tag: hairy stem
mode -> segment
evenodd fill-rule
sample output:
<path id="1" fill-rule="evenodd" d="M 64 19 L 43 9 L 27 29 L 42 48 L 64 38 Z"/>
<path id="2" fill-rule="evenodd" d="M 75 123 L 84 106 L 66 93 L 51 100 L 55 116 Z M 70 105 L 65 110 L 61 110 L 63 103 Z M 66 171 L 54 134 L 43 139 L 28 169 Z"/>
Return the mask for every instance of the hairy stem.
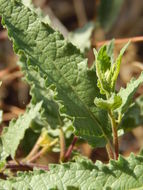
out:
<path id="1" fill-rule="evenodd" d="M 64 133 L 62 127 L 60 129 L 60 161 L 61 163 L 64 159 L 65 153 L 65 140 Z"/>
<path id="2" fill-rule="evenodd" d="M 66 152 L 64 157 L 64 161 L 68 161 L 70 159 L 72 151 L 78 139 L 77 135 L 76 137 L 75 135 L 71 144 Z"/>
<path id="3" fill-rule="evenodd" d="M 119 147 L 118 138 L 117 129 L 117 125 L 113 114 L 110 110 L 109 113 L 108 111 L 111 122 L 112 129 L 113 135 L 113 141 L 115 152 L 115 158 L 117 161 L 119 154 Z"/>
<path id="4" fill-rule="evenodd" d="M 42 148 L 39 152 L 29 159 L 28 158 L 28 163 L 33 162 L 42 156 L 48 151 L 49 147 L 46 146 Z"/>
<path id="5" fill-rule="evenodd" d="M 28 163 L 35 161 L 37 159 L 45 154 L 49 149 L 50 148 L 55 145 L 58 141 L 58 139 L 53 140 L 49 145 L 43 147 L 38 153 L 34 155 L 29 159 L 28 158 Z"/>
<path id="6" fill-rule="evenodd" d="M 109 159 L 110 161 L 110 159 L 114 159 L 114 154 L 112 149 L 109 143 L 106 144 L 106 149 Z"/>
<path id="7" fill-rule="evenodd" d="M 27 161 L 31 159 L 33 156 L 34 155 L 35 155 L 40 147 L 40 145 L 39 145 L 41 141 L 41 135 L 40 135 L 34 146 L 30 152 L 26 157 L 26 158 L 23 159 L 23 161 Z"/>

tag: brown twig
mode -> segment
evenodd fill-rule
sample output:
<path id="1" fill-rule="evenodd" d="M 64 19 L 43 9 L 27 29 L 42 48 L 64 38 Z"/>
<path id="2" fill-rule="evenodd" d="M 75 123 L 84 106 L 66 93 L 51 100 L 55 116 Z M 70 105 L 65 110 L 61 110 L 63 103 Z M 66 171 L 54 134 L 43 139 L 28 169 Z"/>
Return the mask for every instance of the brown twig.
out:
<path id="1" fill-rule="evenodd" d="M 3 104 L 2 105 L 3 108 L 4 106 L 3 111 L 5 109 L 10 112 L 6 113 L 4 113 L 3 116 L 3 122 L 9 121 L 14 118 L 15 118 L 19 117 L 17 116 L 24 113 L 26 111 L 15 106 L 11 106 Z"/>
<path id="2" fill-rule="evenodd" d="M 0 40 L 4 40 L 7 39 L 8 35 L 7 36 L 7 31 L 5 30 L 3 31 L 1 31 L 0 34 Z"/>
<path id="3" fill-rule="evenodd" d="M 17 78 L 21 78 L 23 75 L 24 74 L 20 71 L 15 71 L 17 72 L 10 73 L 2 78 L 2 81 L 7 81 L 5 82 L 15 80 Z"/>
<path id="4" fill-rule="evenodd" d="M 39 147 L 40 149 L 41 136 L 42 135 L 40 135 L 34 146 L 30 152 L 26 157 L 27 158 L 25 158 L 21 161 L 25 162 L 30 160 L 33 156 L 37 154 Z"/>
<path id="5" fill-rule="evenodd" d="M 26 111 L 25 110 L 15 106 L 11 105 L 9 105 L 2 103 L 1 108 L 2 106 L 2 109 L 7 111 L 12 112 L 12 113 L 17 115 L 22 114 Z"/>
<path id="6" fill-rule="evenodd" d="M 112 150 L 109 144 L 107 142 L 106 149 L 107 153 L 110 161 L 110 159 L 114 159 L 114 155 Z"/>
<path id="7" fill-rule="evenodd" d="M 13 171 L 30 171 L 28 170 L 32 171 L 34 168 L 34 167 L 44 170 L 49 170 L 48 166 L 38 164 L 32 163 L 21 163 L 20 161 L 20 164 L 15 163 L 11 163 L 9 161 L 6 165 L 7 170 L 8 169 L 11 169 Z"/>
<path id="8" fill-rule="evenodd" d="M 76 14 L 78 20 L 78 24 L 80 27 L 84 25 L 87 21 L 87 18 L 84 5 L 83 0 L 73 0 L 73 2 Z"/>
<path id="9" fill-rule="evenodd" d="M 46 152 L 58 142 L 58 139 L 56 139 L 52 141 L 49 145 L 45 146 L 38 152 L 36 153 L 38 154 L 36 154 L 31 157 L 29 158 L 31 159 L 26 160 L 29 162 L 27 163 L 33 162 L 37 159 L 44 155 L 45 153 L 46 155 Z"/>
<path id="10" fill-rule="evenodd" d="M 119 39 L 115 39 L 115 44 L 119 44 L 126 43 L 129 41 L 134 42 L 139 42 L 143 41 L 143 36 L 139 36 L 137 37 L 123 38 Z M 93 43 L 93 47 L 99 47 L 105 44 L 107 44 L 111 41 L 110 40 L 106 40 L 106 41 L 97 42 Z"/>
<path id="11" fill-rule="evenodd" d="M 9 67 L 2 70 L 0 70 L 0 78 L 4 77 L 6 75 L 11 72 L 15 69 L 15 70 L 19 70 L 19 66 L 15 65 L 13 65 L 9 66 Z"/>
<path id="12" fill-rule="evenodd" d="M 42 156 L 45 155 L 46 151 L 47 153 L 48 147 L 43 147 L 38 153 L 34 155 L 30 158 L 28 159 L 28 163 L 33 162 Z"/>
<path id="13" fill-rule="evenodd" d="M 19 116 L 11 112 L 9 113 L 4 113 L 3 116 L 3 120 L 2 121 L 4 122 L 9 121 L 14 118 L 17 118 Z"/>
<path id="14" fill-rule="evenodd" d="M 111 122 L 112 129 L 113 135 L 113 141 L 115 152 L 115 158 L 117 161 L 119 154 L 119 147 L 118 138 L 117 129 L 117 125 L 113 115 L 111 111 L 107 112 L 109 113 L 109 115 Z"/>
<path id="15" fill-rule="evenodd" d="M 66 152 L 64 157 L 64 161 L 68 161 L 70 159 L 71 155 L 71 154 L 76 143 L 78 139 L 77 135 L 76 137 L 75 135 L 71 144 Z"/>
<path id="16" fill-rule="evenodd" d="M 0 179 L 2 179 L 6 180 L 7 176 L 8 175 L 3 174 L 5 173 L 0 172 Z"/>

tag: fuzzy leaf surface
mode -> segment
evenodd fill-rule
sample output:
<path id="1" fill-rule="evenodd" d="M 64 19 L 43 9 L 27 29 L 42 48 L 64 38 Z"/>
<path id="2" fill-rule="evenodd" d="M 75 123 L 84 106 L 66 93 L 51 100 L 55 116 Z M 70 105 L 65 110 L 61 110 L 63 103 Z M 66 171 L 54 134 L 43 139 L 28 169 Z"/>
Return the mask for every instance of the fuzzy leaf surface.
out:
<path id="1" fill-rule="evenodd" d="M 99 96 L 99 91 L 96 85 L 96 74 L 89 71 L 87 73 L 87 61 L 77 48 L 63 39 L 63 36 L 58 32 L 53 30 L 49 25 L 42 22 L 34 12 L 23 5 L 19 2 L 15 0 L 0 0 L 0 13 L 3 18 L 2 23 L 7 27 L 9 35 L 13 42 L 15 51 L 17 54 L 21 55 L 21 59 L 25 59 L 27 63 L 27 68 L 32 71 L 35 71 L 39 73 L 39 77 L 43 79 L 47 79 L 45 84 L 49 87 L 54 84 L 56 87 L 57 95 L 57 99 L 61 101 L 64 106 L 64 111 L 69 115 L 75 119 L 74 124 L 76 130 L 76 134 L 87 140 L 91 144 L 94 146 L 104 146 L 108 138 L 111 134 L 107 117 L 107 111 L 103 112 L 94 105 L 94 98 Z"/>
<path id="2" fill-rule="evenodd" d="M 50 165 L 49 172 L 39 171 L 36 170 L 32 172 L 26 173 L 20 173 L 17 177 L 10 179 L 6 181 L 0 179 L 0 187 L 5 190 L 15 189 L 32 190 L 40 190 L 38 189 L 47 190 L 54 189 L 59 190 L 63 190 L 71 188 L 71 189 L 86 190 L 84 189 L 93 190 L 99 190 L 103 189 L 108 190 L 108 189 L 117 190 L 132 190 L 134 189 L 139 190 L 143 189 L 143 155 L 135 156 L 132 153 L 128 159 L 126 159 L 120 156 L 118 161 L 111 161 L 107 166 L 98 161 L 94 165 L 90 160 L 84 159 L 80 159 L 74 163 L 67 163 L 59 165 Z"/>
<path id="3" fill-rule="evenodd" d="M 107 47 L 105 44 L 104 47 L 103 45 L 97 53 L 95 49 L 94 48 L 94 53 L 96 58 L 95 62 L 96 66 L 96 71 L 98 78 L 98 86 L 102 94 L 103 92 L 103 94 L 110 93 L 112 91 L 111 86 L 111 81 L 108 81 L 109 76 L 111 67 L 111 61 L 110 57 L 107 53 Z"/>
<path id="4" fill-rule="evenodd" d="M 122 104 L 122 100 L 121 97 L 115 94 L 114 94 L 107 100 L 105 100 L 101 98 L 95 98 L 94 102 L 96 106 L 102 109 L 109 110 L 114 110 L 118 108 Z"/>
<path id="5" fill-rule="evenodd" d="M 118 94 L 122 99 L 122 105 L 116 110 L 123 115 L 125 113 L 132 102 L 133 97 L 137 89 L 142 82 L 143 84 L 143 71 L 138 78 L 139 79 L 134 79 L 134 78 L 128 83 L 126 88 L 121 88 Z"/>
<path id="6" fill-rule="evenodd" d="M 128 109 L 122 120 L 121 125 L 120 123 L 120 128 L 124 129 L 124 131 L 128 131 L 127 132 L 135 128 L 136 127 L 143 125 L 143 96 L 140 96 L 140 97 L 136 99 L 134 103 L 132 104 L 131 105 Z"/>
<path id="7" fill-rule="evenodd" d="M 130 42 L 126 43 L 128 44 L 125 44 L 123 48 L 121 49 L 119 54 L 114 64 L 113 65 L 111 72 L 112 70 L 112 86 L 114 89 L 116 81 L 120 71 L 120 67 L 122 58 L 124 53 L 125 53 L 126 50 L 129 45 Z"/>
<path id="8" fill-rule="evenodd" d="M 38 116 L 42 103 L 42 101 L 35 106 L 31 106 L 31 108 L 28 108 L 24 114 L 18 117 L 20 118 L 16 119 L 15 119 L 10 122 L 9 127 L 4 128 L 1 138 L 2 140 L 3 152 L 6 156 L 4 157 L 11 155 L 13 159 L 14 158 L 16 151 L 20 142 L 23 138 L 26 130 L 29 128 L 32 121 L 34 119 Z"/>
<path id="9" fill-rule="evenodd" d="M 39 72 L 29 68 L 28 66 L 27 68 L 26 60 L 22 60 L 24 61 L 19 63 L 25 75 L 25 79 L 31 87 L 30 92 L 31 97 L 31 102 L 34 106 L 35 105 L 42 100 L 43 104 L 42 105 L 41 118 L 39 118 L 39 122 L 40 120 L 42 121 L 41 125 L 47 125 L 47 121 L 53 129 L 56 129 L 59 124 L 59 109 L 60 103 L 55 99 L 57 94 L 53 85 L 52 86 L 48 86 L 47 83 L 47 79 L 45 79 L 41 77 Z M 38 117 L 37 120 L 38 122 Z"/>
<path id="10" fill-rule="evenodd" d="M 114 40 L 111 40 L 107 46 L 107 53 L 111 60 L 111 63 L 113 63 L 114 59 L 114 41 L 116 40 L 112 39 Z"/>
<path id="11" fill-rule="evenodd" d="M 98 86 L 102 94 L 106 94 L 111 95 L 115 90 L 115 86 L 117 78 L 119 74 L 122 57 L 129 44 L 129 42 L 121 49 L 120 53 L 115 61 L 114 60 L 113 52 L 114 48 L 114 40 L 113 40 L 107 45 L 102 46 L 98 52 L 94 49 L 94 53 L 96 58 L 94 65 L 96 66 L 96 71 L 98 78 Z"/>

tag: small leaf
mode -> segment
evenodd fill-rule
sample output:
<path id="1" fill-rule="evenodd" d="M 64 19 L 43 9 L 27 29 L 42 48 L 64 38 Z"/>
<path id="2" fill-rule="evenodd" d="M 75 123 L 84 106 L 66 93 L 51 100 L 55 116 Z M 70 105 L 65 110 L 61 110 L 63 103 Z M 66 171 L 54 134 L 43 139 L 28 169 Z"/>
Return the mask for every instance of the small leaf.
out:
<path id="1" fill-rule="evenodd" d="M 106 47 L 105 45 L 101 47 L 98 53 L 97 53 L 95 49 L 94 48 L 94 53 L 96 58 L 95 63 L 96 67 L 96 71 L 98 78 L 98 86 L 100 90 L 101 93 L 104 94 L 108 93 L 112 91 L 110 81 L 108 81 L 109 76 L 111 67 L 111 61 L 109 55 L 107 53 L 107 45 Z"/>
<path id="2" fill-rule="evenodd" d="M 117 112 L 123 115 L 127 110 L 132 102 L 132 99 L 136 91 L 139 86 L 143 81 L 143 71 L 138 78 L 139 79 L 134 79 L 134 78 L 128 83 L 126 88 L 121 88 L 118 94 L 122 99 L 122 105 L 115 111 L 119 111 Z"/>
<path id="3" fill-rule="evenodd" d="M 91 36 L 95 26 L 96 25 L 92 22 L 87 23 L 83 28 L 78 29 L 73 32 L 70 32 L 68 38 L 70 42 L 71 42 L 81 50 L 82 53 L 83 51 L 83 53 L 88 50 L 91 46 Z"/>
<path id="4" fill-rule="evenodd" d="M 94 53 L 96 58 L 94 66 L 95 64 L 96 68 L 96 72 L 98 77 L 98 86 L 102 94 L 107 94 L 105 95 L 111 96 L 112 92 L 113 94 L 115 90 L 115 85 L 117 78 L 119 74 L 121 61 L 123 55 L 125 51 L 129 44 L 129 42 L 124 46 L 120 52 L 120 53 L 115 62 L 114 64 L 114 60 L 113 52 L 114 44 L 114 40 L 112 40 L 107 46 L 105 45 L 101 47 L 98 53 L 97 52 L 94 48 Z"/>
<path id="5" fill-rule="evenodd" d="M 122 119 L 122 121 L 120 125 L 120 128 L 124 129 L 125 133 L 126 132 L 130 131 L 136 127 L 143 125 L 143 96 L 140 96 L 140 97 L 136 99 L 134 103 L 130 106 L 126 112 L 126 113 Z"/>
<path id="6" fill-rule="evenodd" d="M 111 94 L 113 95 L 107 100 L 105 100 L 101 98 L 95 98 L 94 102 L 96 106 L 102 109 L 109 110 L 114 110 L 121 106 L 122 102 L 122 100 L 120 96 L 115 94 Z"/>
<path id="7" fill-rule="evenodd" d="M 9 127 L 5 128 L 4 129 L 1 138 L 2 139 L 3 151 L 4 152 L 8 155 L 7 156 L 11 155 L 12 157 L 13 158 L 14 158 L 16 151 L 20 142 L 23 138 L 26 130 L 29 128 L 31 123 L 33 119 L 37 117 L 41 108 L 42 102 L 41 102 L 34 106 L 33 108 L 32 104 L 30 108 L 27 108 L 26 112 L 22 115 L 16 120 L 12 120 L 9 125 Z"/>
<path id="8" fill-rule="evenodd" d="M 107 46 L 107 53 L 111 60 L 111 63 L 113 63 L 114 59 L 114 41 L 116 40 L 112 39 L 114 40 L 111 40 Z"/>
<path id="9" fill-rule="evenodd" d="M 112 74 L 113 72 L 112 81 L 112 86 L 114 89 L 116 81 L 120 71 L 120 67 L 122 58 L 123 55 L 130 43 L 130 41 L 121 49 L 120 53 L 117 58 L 112 68 Z"/>

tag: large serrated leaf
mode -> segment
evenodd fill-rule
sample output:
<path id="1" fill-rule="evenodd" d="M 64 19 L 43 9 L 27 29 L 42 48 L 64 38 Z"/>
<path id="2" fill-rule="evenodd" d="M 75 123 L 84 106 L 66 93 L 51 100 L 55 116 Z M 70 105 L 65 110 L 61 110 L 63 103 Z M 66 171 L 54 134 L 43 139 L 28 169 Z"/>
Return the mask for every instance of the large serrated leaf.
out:
<path id="1" fill-rule="evenodd" d="M 96 75 L 89 71 L 87 73 L 87 61 L 76 47 L 64 40 L 62 35 L 58 32 L 53 30 L 49 25 L 42 22 L 41 21 L 36 14 L 22 4 L 15 0 L 0 0 L 0 14 L 3 16 L 2 23 L 7 27 L 9 35 L 13 42 L 16 53 L 20 54 L 22 58 L 26 59 L 28 69 L 32 71 L 39 72 L 40 78 L 45 79 L 49 78 L 46 82 L 48 87 L 54 84 L 56 86 L 57 94 L 57 99 L 61 100 L 65 110 L 67 114 L 75 118 L 74 124 L 76 129 L 76 133 L 87 140 L 94 146 L 104 146 L 110 136 L 110 129 L 108 123 L 108 119 L 107 112 L 100 111 L 94 104 L 94 99 L 97 95 L 99 98 L 99 91 L 96 85 Z M 101 117 L 103 119 L 100 121 Z"/>
<path id="2" fill-rule="evenodd" d="M 4 157 L 11 155 L 13 159 L 14 158 L 16 151 L 20 142 L 23 138 L 26 130 L 29 128 L 32 121 L 34 119 L 37 117 L 41 108 L 42 102 L 41 102 L 36 105 L 37 106 L 32 106 L 32 104 L 30 108 L 27 108 L 27 111 L 16 120 L 12 120 L 9 125 L 9 127 L 4 128 L 1 138 L 2 140 L 3 152 L 5 155 Z"/>
<path id="3" fill-rule="evenodd" d="M 105 165 L 98 161 L 94 165 L 90 160 L 84 159 L 80 159 L 74 163 L 69 163 L 58 165 L 49 165 L 50 172 L 39 171 L 35 171 L 27 173 L 22 173 L 17 177 L 10 179 L 6 181 L 0 179 L 0 187 L 6 190 L 6 189 L 11 190 L 9 189 L 38 190 L 40 189 L 45 190 L 54 189 L 61 190 L 65 190 L 72 186 L 71 190 L 72 189 L 89 190 L 101 190 L 105 189 L 106 190 L 110 189 L 115 190 L 132 190 L 134 189 L 139 190 L 143 189 L 143 155 L 135 156 L 132 153 L 128 159 L 126 159 L 120 156 L 118 161 L 111 160 L 109 164 Z"/>

